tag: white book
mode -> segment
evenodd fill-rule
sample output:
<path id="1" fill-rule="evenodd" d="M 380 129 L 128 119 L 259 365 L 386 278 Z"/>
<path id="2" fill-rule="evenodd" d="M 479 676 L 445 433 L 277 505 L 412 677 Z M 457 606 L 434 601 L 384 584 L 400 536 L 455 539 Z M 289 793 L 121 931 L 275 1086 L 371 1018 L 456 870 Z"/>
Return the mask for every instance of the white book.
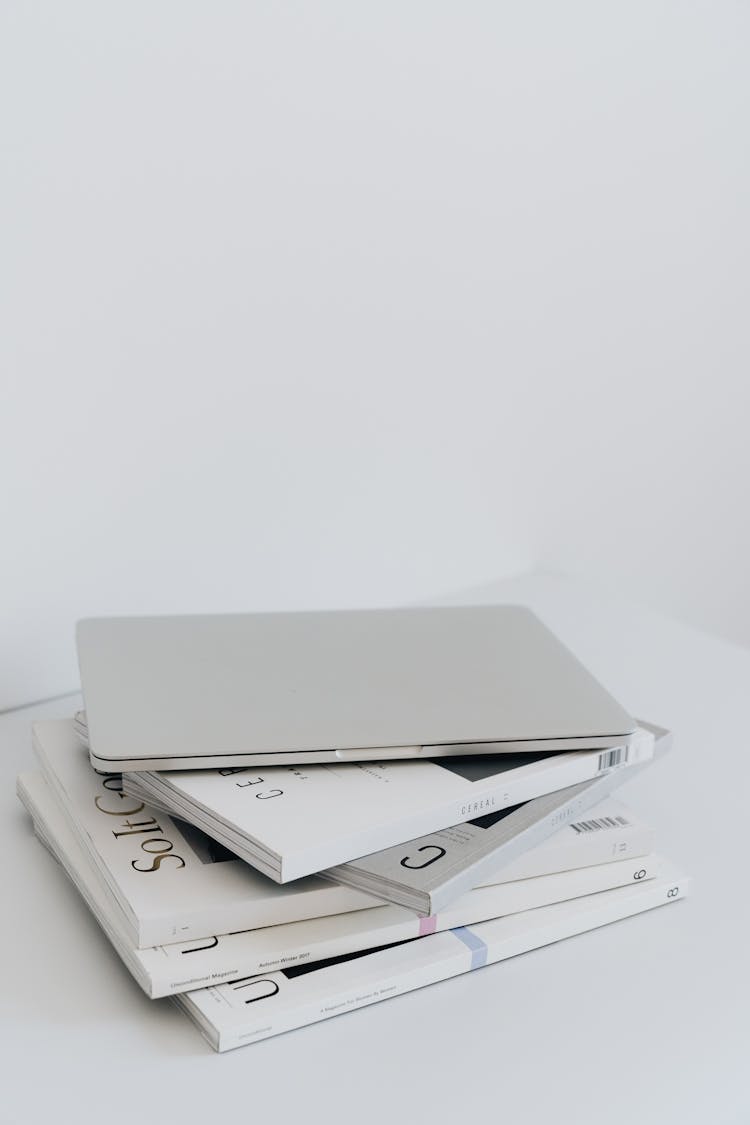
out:
<path id="1" fill-rule="evenodd" d="M 559 862 L 569 848 L 575 853 L 577 841 L 606 829 L 617 834 L 626 824 L 617 812 L 590 814 L 588 810 L 620 784 L 651 764 L 647 762 L 604 774 L 592 780 L 539 797 L 515 808 L 505 809 L 329 869 L 324 874 L 335 881 L 377 895 L 385 900 L 428 915 L 434 913 L 469 888 L 486 883 L 496 882 L 508 865 L 526 863 L 530 852 L 553 834 Z M 655 736 L 654 755 L 665 753 L 672 736 L 666 730 L 648 725 L 647 729 Z"/>
<path id="2" fill-rule="evenodd" d="M 196 826 L 278 882 L 284 883 L 416 838 L 653 758 L 654 734 L 639 727 L 629 744 L 606 750 L 448 758 L 432 761 L 405 761 L 283 766 L 253 768 L 131 773 L 123 775 L 124 790 L 132 797 L 160 806 Z"/>
<path id="3" fill-rule="evenodd" d="M 664 861 L 657 855 L 641 856 L 572 871 L 509 882 L 468 892 L 442 913 L 427 920 L 401 907 L 387 906 L 238 933 L 138 950 L 129 942 L 124 915 L 77 838 L 42 774 L 20 774 L 17 785 L 18 795 L 33 818 L 36 833 L 62 865 L 139 985 L 152 998 L 175 994 L 243 976 L 300 966 L 437 932 L 653 878 L 661 872 Z"/>
<path id="4" fill-rule="evenodd" d="M 489 921 L 470 927 L 461 927 L 368 953 L 341 958 L 321 965 L 302 966 L 233 981 L 175 997 L 215 1050 L 225 1051 L 351 1011 L 564 939 L 680 899 L 688 891 L 688 879 L 671 864 L 662 876 L 643 884 L 637 884 Z"/>
<path id="5" fill-rule="evenodd" d="M 290 887 L 280 887 L 191 826 L 177 821 L 124 794 L 120 774 L 96 774 L 69 720 L 34 723 L 33 745 L 44 775 L 89 856 L 96 865 L 126 919 L 129 943 L 138 948 L 173 942 L 211 938 L 216 935 L 378 906 L 382 902 L 367 894 L 315 878 L 300 881 Z"/>

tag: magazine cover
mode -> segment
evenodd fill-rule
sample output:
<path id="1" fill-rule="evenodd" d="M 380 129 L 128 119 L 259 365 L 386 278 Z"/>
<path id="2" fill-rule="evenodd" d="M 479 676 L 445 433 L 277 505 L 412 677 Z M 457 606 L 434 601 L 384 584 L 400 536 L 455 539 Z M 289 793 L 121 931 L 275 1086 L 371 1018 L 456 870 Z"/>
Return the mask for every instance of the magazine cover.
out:
<path id="1" fill-rule="evenodd" d="M 275 880 L 287 882 L 432 832 L 488 815 L 555 791 L 653 758 L 654 735 L 640 728 L 629 745 L 601 751 L 445 758 L 438 761 L 407 761 L 279 767 L 131 773 L 123 775 L 123 789 L 133 799 L 157 805 L 198 827 Z"/>

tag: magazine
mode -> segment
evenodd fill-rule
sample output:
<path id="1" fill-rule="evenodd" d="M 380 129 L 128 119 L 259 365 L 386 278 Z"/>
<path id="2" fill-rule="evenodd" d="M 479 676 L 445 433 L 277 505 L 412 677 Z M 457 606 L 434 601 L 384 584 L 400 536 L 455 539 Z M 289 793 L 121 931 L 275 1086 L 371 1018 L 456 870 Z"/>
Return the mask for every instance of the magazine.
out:
<path id="1" fill-rule="evenodd" d="M 307 1025 L 488 965 L 660 906 L 676 902 L 686 894 L 690 881 L 677 869 L 670 866 L 658 879 L 496 919 L 469 927 L 460 927 L 378 950 L 336 958 L 322 964 L 295 966 L 259 976 L 246 977 L 175 997 L 175 1001 L 186 1011 L 215 1050 L 225 1051 Z"/>
<path id="2" fill-rule="evenodd" d="M 399 761 L 278 767 L 123 773 L 123 789 L 131 798 L 161 807 L 196 826 L 278 882 L 285 883 L 420 836 L 495 813 L 511 806 L 652 759 L 655 739 L 652 733 L 639 727 L 629 744 L 606 750 L 447 758 L 433 761 Z"/>
<path id="3" fill-rule="evenodd" d="M 660 873 L 664 862 L 659 856 L 649 855 L 551 875 L 530 878 L 470 891 L 438 915 L 426 920 L 403 908 L 387 906 L 238 933 L 138 950 L 129 942 L 124 915 L 77 838 L 42 774 L 21 774 L 17 784 L 19 796 L 33 818 L 36 833 L 65 869 L 136 981 L 151 998 L 166 996 L 243 976 L 304 965 L 433 933 L 653 878 Z"/>
<path id="4" fill-rule="evenodd" d="M 616 815 L 587 815 L 586 811 L 618 785 L 630 779 L 650 763 L 642 763 L 604 774 L 594 779 L 535 799 L 515 808 L 500 810 L 467 822 L 329 869 L 324 874 L 338 882 L 374 894 L 385 900 L 428 914 L 434 913 L 468 888 L 496 880 L 508 864 L 519 863 L 522 872 L 534 846 L 550 838 L 559 862 L 569 848 L 575 853 L 577 842 L 593 835 L 606 847 L 611 841 L 611 833 L 627 826 Z M 661 756 L 672 741 L 667 730 L 647 725 L 655 739 L 654 756 Z"/>
<path id="5" fill-rule="evenodd" d="M 96 774 L 69 720 L 34 723 L 32 740 L 42 771 L 80 841 L 99 870 L 125 916 L 129 943 L 139 948 L 267 926 L 380 905 L 382 900 L 317 878 L 302 880 L 289 887 L 279 887 L 191 825 L 181 822 L 125 795 L 120 774 Z"/>

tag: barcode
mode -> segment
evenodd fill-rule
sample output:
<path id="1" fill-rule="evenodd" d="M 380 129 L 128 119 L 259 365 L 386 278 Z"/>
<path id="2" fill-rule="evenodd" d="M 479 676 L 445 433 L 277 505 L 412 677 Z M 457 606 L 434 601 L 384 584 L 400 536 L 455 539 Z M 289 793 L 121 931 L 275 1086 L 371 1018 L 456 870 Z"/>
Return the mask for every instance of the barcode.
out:
<path id="1" fill-rule="evenodd" d="M 580 834 L 605 829 L 618 828 L 626 826 L 630 823 L 625 817 L 618 815 L 614 817 L 607 817 L 571 823 L 570 827 Z"/>
<path id="2" fill-rule="evenodd" d="M 621 746 L 613 749 L 600 753 L 598 763 L 598 770 L 601 771 L 621 764 L 628 761 L 628 746 Z"/>

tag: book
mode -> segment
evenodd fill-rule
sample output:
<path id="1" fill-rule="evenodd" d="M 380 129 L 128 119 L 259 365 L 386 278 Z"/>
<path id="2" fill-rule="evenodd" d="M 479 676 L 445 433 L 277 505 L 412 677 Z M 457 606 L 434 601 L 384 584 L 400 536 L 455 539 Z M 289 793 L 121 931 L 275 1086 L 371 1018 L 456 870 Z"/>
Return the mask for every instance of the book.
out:
<path id="1" fill-rule="evenodd" d="M 179 941 L 211 938 L 216 934 L 256 928 L 381 905 L 374 897 L 318 878 L 303 879 L 289 887 L 280 887 L 194 828 L 125 795 L 120 775 L 95 773 L 70 721 L 58 720 L 33 724 L 33 745 L 43 773 L 78 837 L 125 915 L 129 943 L 139 948 Z"/>
<path id="2" fill-rule="evenodd" d="M 150 998 L 172 995 L 231 979 L 310 964 L 513 913 L 653 878 L 663 869 L 664 860 L 656 855 L 633 857 L 583 869 L 515 881 L 471 891 L 438 915 L 428 920 L 400 907 L 386 905 L 331 917 L 289 923 L 262 929 L 216 936 L 197 942 L 183 942 L 138 950 L 129 942 L 123 913 L 76 836 L 42 774 L 20 774 L 17 783 L 18 796 L 31 815 L 37 835 L 67 873 L 135 980 Z"/>
<path id="3" fill-rule="evenodd" d="M 689 889 L 689 880 L 676 867 L 668 867 L 660 878 L 488 921 L 471 927 L 460 927 L 378 950 L 341 957 L 315 965 L 294 966 L 275 972 L 243 978 L 174 997 L 216 1051 L 225 1051 L 348 1012 L 509 958 L 682 899 Z"/>
<path id="4" fill-rule="evenodd" d="M 92 763 L 103 770 L 175 769 L 376 760 L 509 752 L 603 749 L 627 743 L 636 723 L 529 609 L 523 607 L 490 605 L 89 619 L 77 623 L 77 644 Z"/>
<path id="5" fill-rule="evenodd" d="M 435 913 L 457 896 L 474 886 L 496 881 L 504 866 L 515 861 L 526 862 L 531 849 L 554 833 L 554 847 L 559 859 L 580 840 L 594 833 L 624 827 L 622 814 L 599 813 L 576 820 L 617 786 L 648 766 L 647 762 L 621 769 L 508 809 L 503 809 L 467 822 L 332 868 L 324 873 L 326 877 L 427 915 Z M 671 743 L 671 734 L 662 728 L 643 724 L 654 737 L 654 756 L 661 756 Z"/>
<path id="6" fill-rule="evenodd" d="M 629 744 L 605 750 L 447 758 L 436 760 L 282 766 L 182 771 L 123 773 L 123 789 L 131 798 L 157 806 L 194 825 L 276 881 L 284 883 L 460 823 L 464 823 L 546 794 L 651 759 L 654 749 L 654 734 L 638 727 Z"/>

